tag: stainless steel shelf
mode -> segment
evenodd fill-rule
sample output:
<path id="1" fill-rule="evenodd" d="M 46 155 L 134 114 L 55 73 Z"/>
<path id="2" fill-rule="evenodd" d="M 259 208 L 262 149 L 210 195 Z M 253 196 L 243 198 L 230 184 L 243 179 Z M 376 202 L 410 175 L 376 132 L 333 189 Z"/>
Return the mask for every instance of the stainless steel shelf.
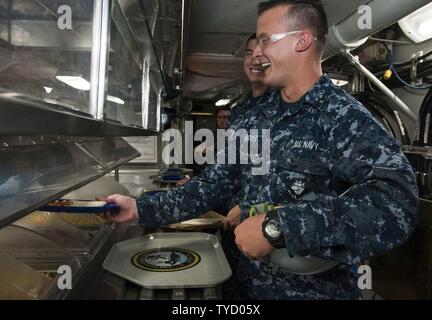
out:
<path id="1" fill-rule="evenodd" d="M 54 105 L 28 97 L 4 92 L 0 92 L 0 104 L 2 110 L 0 120 L 0 136 L 58 135 L 96 137 L 106 136 L 111 137 L 136 136 L 147 136 L 156 134 L 154 132 L 134 127 L 130 127 L 112 122 L 95 120 L 90 115 L 80 112 L 74 111 L 68 108 L 61 108 L 57 105 Z"/>
<path id="2" fill-rule="evenodd" d="M 60 144 L 12 147 L 0 147 L 0 227 L 7 225 L 35 210 L 47 203 L 87 184 L 109 173 L 122 164 L 126 163 L 140 155 L 137 151 L 121 138 L 106 138 L 83 142 L 73 142 Z"/>

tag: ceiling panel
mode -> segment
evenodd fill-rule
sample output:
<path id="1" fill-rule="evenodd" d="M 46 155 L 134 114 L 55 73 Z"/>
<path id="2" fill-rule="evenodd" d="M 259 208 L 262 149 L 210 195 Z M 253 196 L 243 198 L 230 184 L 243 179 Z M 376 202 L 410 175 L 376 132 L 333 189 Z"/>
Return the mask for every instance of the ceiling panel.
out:
<path id="1" fill-rule="evenodd" d="M 192 9 L 190 31 L 189 52 L 194 53 L 198 52 L 224 54 L 236 54 L 244 43 L 248 35 L 256 31 L 257 10 L 260 0 L 195 0 L 192 5 Z M 359 6 L 368 2 L 367 0 L 355 0 L 351 1 L 341 0 L 327 0 L 323 2 L 329 21 L 329 25 L 336 24 L 352 13 L 356 11 Z"/>

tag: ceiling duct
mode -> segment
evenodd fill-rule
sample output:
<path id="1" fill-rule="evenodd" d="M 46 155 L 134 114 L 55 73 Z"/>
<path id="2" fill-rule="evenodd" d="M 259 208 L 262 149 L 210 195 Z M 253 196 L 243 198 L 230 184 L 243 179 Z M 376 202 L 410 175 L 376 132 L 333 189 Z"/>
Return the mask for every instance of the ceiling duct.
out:
<path id="1" fill-rule="evenodd" d="M 337 54 L 342 50 L 349 48 L 353 49 L 363 44 L 366 38 L 375 33 L 389 26 L 420 8 L 430 3 L 430 0 L 391 0 L 393 1 L 372 0 L 366 4 L 366 10 L 361 10 L 361 7 L 354 13 L 336 25 L 330 27 L 327 43 L 327 48 L 324 55 L 324 61 Z M 371 14 L 371 28 L 361 28 L 361 24 L 364 20 L 367 14 Z"/>

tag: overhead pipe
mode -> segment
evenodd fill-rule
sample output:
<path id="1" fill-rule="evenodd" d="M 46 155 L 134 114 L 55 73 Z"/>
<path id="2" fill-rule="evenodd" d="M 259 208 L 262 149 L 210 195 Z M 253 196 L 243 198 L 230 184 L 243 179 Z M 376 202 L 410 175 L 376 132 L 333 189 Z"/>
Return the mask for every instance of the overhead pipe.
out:
<path id="1" fill-rule="evenodd" d="M 353 49 L 365 43 L 368 37 L 377 32 L 389 26 L 420 8 L 430 3 L 430 0 L 372 0 L 365 4 L 367 12 L 362 10 L 357 11 L 329 29 L 327 44 L 327 48 L 324 54 L 324 61 L 335 55 L 348 49 Z M 367 13 L 371 13 L 371 18 L 372 28 L 361 28 L 361 23 Z"/>
<path id="2" fill-rule="evenodd" d="M 357 57 L 356 57 L 351 54 L 349 49 L 345 49 L 343 55 L 348 58 L 351 63 L 372 82 L 387 96 L 393 101 L 394 101 L 399 110 L 404 114 L 410 119 L 415 122 L 417 122 L 418 118 L 402 100 L 396 95 L 383 83 L 371 72 L 364 66 L 360 62 Z"/>
<path id="3" fill-rule="evenodd" d="M 179 82 L 175 84 L 177 90 L 181 90 L 183 85 L 184 78 L 185 72 L 185 51 L 187 39 L 187 34 L 186 36 L 187 28 L 187 24 L 190 20 L 191 9 L 192 5 L 191 6 L 191 1 L 187 0 L 182 0 L 182 10 L 181 14 L 182 14 L 181 30 L 180 49 L 180 63 L 179 68 L 174 69 L 174 78 Z M 186 19 L 186 9 L 188 11 L 188 15 Z"/>
<path id="4" fill-rule="evenodd" d="M 91 56 L 91 70 L 90 81 L 91 85 L 90 96 L 90 113 L 95 119 L 102 120 L 104 117 L 104 108 L 106 89 L 106 85 L 105 81 L 107 72 L 107 63 L 109 54 L 110 32 L 111 1 L 97 0 L 94 2 L 93 25 L 93 32 Z"/>
<path id="5" fill-rule="evenodd" d="M 184 58 L 185 40 L 185 10 L 186 0 L 182 0 L 182 17 L 181 34 L 180 53 L 180 70 L 183 71 L 184 65 Z"/>

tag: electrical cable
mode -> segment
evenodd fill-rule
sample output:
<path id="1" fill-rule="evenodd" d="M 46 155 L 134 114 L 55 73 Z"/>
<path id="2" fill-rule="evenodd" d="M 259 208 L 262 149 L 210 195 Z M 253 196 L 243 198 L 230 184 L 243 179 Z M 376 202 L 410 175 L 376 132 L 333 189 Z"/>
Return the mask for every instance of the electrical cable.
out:
<path id="1" fill-rule="evenodd" d="M 400 77 L 398 73 L 393 64 L 390 67 L 392 71 L 400 82 L 406 86 L 412 89 L 417 90 L 426 90 L 432 88 L 432 85 L 428 86 L 423 86 L 421 87 L 413 85 L 407 82 Z"/>
<path id="2" fill-rule="evenodd" d="M 412 63 L 410 61 L 403 63 L 394 63 L 393 58 L 393 54 L 388 45 L 384 43 L 384 45 L 387 49 L 389 53 L 389 65 L 387 66 L 379 67 L 375 75 L 379 77 L 382 77 L 386 70 L 390 69 L 394 74 L 395 72 L 395 77 L 393 81 L 389 80 L 388 84 L 392 86 L 398 86 L 399 83 L 406 86 L 416 90 L 425 90 L 430 88 L 432 86 L 423 86 L 421 87 L 413 85 L 406 81 L 405 79 L 410 78 L 411 71 L 409 67 L 408 69 L 404 66 L 408 66 Z M 426 78 L 424 83 L 430 84 L 432 79 L 427 78 L 432 75 L 432 60 L 428 60 L 417 64 L 417 75 L 421 78 Z M 426 54 L 418 58 L 419 61 L 427 58 L 432 55 L 432 50 Z M 403 70 L 398 70 L 399 68 L 403 68 Z"/>
<path id="3" fill-rule="evenodd" d="M 373 91 L 371 92 L 376 92 L 378 91 L 374 89 L 369 78 L 367 79 L 369 88 Z"/>
<path id="4" fill-rule="evenodd" d="M 404 145 L 411 145 L 411 140 L 409 136 L 408 137 L 408 132 L 401 118 L 394 107 L 392 107 L 393 104 L 391 100 L 379 93 L 368 92 L 360 93 L 352 95 L 363 104 L 374 116 L 377 119 L 381 122 L 390 134 Z"/>
<path id="5" fill-rule="evenodd" d="M 432 60 L 430 61 L 428 61 L 422 64 L 418 64 L 417 71 L 417 72 L 420 76 L 420 74 L 427 76 L 431 74 L 432 74 Z M 411 69 L 406 69 L 406 68 L 402 70 L 397 71 L 399 72 L 397 73 L 402 77 L 409 77 L 411 72 Z"/>
<path id="6" fill-rule="evenodd" d="M 422 77 L 426 77 L 430 75 L 432 75 L 432 61 L 428 61 L 428 64 L 422 65 L 418 65 L 417 71 L 417 75 L 422 78 Z M 402 70 L 398 71 L 398 73 L 401 78 L 405 78 L 410 77 L 411 70 L 404 69 L 406 70 Z"/>
<path id="7" fill-rule="evenodd" d="M 408 87 L 415 90 L 426 90 L 432 88 L 432 84 L 431 86 L 427 86 L 419 87 L 411 84 L 407 82 L 400 77 L 398 72 L 395 67 L 393 61 L 393 53 L 386 44 L 384 44 L 388 50 L 390 63 L 390 68 L 395 75 L 398 80 L 403 84 Z M 430 52 L 429 52 L 428 55 L 432 53 Z"/>
<path id="8" fill-rule="evenodd" d="M 426 124 L 427 116 L 430 112 L 430 111 L 432 104 L 432 89 L 430 89 L 426 95 L 424 99 L 420 108 L 419 115 L 419 130 L 418 137 L 416 137 L 420 146 L 428 145 L 428 141 L 425 141 L 425 136 Z M 430 134 L 428 132 L 428 139 L 430 142 L 430 137 L 429 139 Z"/>
<path id="9" fill-rule="evenodd" d="M 395 67 L 399 67 L 410 66 L 412 62 L 410 61 L 405 61 L 407 62 L 398 63 L 394 63 Z M 416 59 L 419 61 L 424 60 L 430 56 L 432 55 L 432 50 L 424 55 Z M 385 71 L 386 68 L 388 68 L 388 66 L 383 66 L 378 72 Z M 387 44 L 384 44 L 388 51 L 390 51 L 390 50 Z M 428 61 L 424 61 L 423 63 L 427 62 L 431 62 L 432 60 L 426 60 Z"/>
<path id="10" fill-rule="evenodd" d="M 418 58 L 419 62 L 421 60 L 425 60 L 427 58 L 432 55 L 432 51 L 429 52 L 422 56 Z M 406 65 L 410 65 L 411 63 L 411 61 L 406 61 L 408 62 L 400 63 L 395 63 L 394 65 L 398 67 L 404 66 Z"/>
<path id="11" fill-rule="evenodd" d="M 423 102 L 424 102 L 425 106 L 425 116 L 423 120 L 422 118 L 424 125 L 424 133 L 426 136 L 422 139 L 426 139 L 427 140 L 423 143 L 427 146 L 431 146 L 432 144 L 432 126 L 431 128 L 432 122 L 432 89 L 430 89 Z"/>

